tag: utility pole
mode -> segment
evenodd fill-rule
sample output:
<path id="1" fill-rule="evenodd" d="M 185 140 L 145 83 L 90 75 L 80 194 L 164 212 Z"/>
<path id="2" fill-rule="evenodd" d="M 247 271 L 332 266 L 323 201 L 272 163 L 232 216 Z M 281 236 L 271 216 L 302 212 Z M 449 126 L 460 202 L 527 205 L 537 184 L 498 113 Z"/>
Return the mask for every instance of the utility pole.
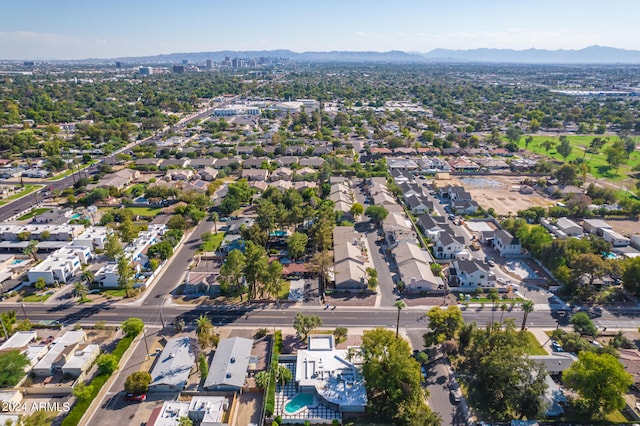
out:
<path id="1" fill-rule="evenodd" d="M 146 349 L 146 357 L 148 360 L 149 356 L 149 350 L 147 340 L 146 331 L 143 327 L 143 337 Z"/>
<path id="2" fill-rule="evenodd" d="M 21 303 L 21 307 L 26 320 L 28 320 L 28 317 L 26 312 L 24 303 Z"/>

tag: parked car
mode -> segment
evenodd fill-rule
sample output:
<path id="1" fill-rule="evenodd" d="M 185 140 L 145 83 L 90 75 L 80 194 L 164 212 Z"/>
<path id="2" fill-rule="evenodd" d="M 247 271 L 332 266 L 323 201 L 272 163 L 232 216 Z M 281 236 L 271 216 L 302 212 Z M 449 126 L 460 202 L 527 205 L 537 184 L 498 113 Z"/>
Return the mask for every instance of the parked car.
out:
<path id="1" fill-rule="evenodd" d="M 490 259 L 487 263 L 491 266 L 492 266 L 492 267 L 496 265 L 495 261 L 494 261 Z"/>
<path id="2" fill-rule="evenodd" d="M 461 390 L 459 386 L 455 381 L 451 386 L 450 390 L 450 394 L 451 398 L 455 403 L 459 403 L 462 399 L 462 394 Z"/>
<path id="3" fill-rule="evenodd" d="M 146 399 L 146 394 L 140 394 L 126 393 L 125 395 L 125 399 L 126 401 L 135 402 L 144 402 Z"/>
<path id="4" fill-rule="evenodd" d="M 555 352 L 563 352 L 563 348 L 562 347 L 558 342 L 554 341 L 552 341 L 550 345 L 552 350 Z"/>

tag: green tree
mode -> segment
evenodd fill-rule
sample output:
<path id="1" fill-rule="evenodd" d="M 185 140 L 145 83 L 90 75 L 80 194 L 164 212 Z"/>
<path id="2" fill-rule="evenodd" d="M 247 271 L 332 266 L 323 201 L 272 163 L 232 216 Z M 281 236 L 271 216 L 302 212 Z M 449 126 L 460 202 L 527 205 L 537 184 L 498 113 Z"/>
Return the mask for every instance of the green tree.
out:
<path id="1" fill-rule="evenodd" d="M 627 157 L 623 141 L 617 140 L 610 146 L 604 149 L 605 158 L 610 167 L 618 169 L 624 162 Z"/>
<path id="2" fill-rule="evenodd" d="M 297 259 L 301 257 L 305 253 L 308 241 L 308 237 L 305 233 L 295 232 L 287 239 L 287 249 L 289 256 L 293 259 Z"/>
<path id="3" fill-rule="evenodd" d="M 529 313 L 533 312 L 535 307 L 535 304 L 530 300 L 525 300 L 522 304 L 523 315 L 523 319 L 522 323 L 521 330 L 525 330 L 528 317 Z"/>
<path id="4" fill-rule="evenodd" d="M 455 338 L 457 334 L 463 326 L 464 322 L 461 311 L 458 306 L 453 305 L 443 309 L 437 306 L 432 308 L 426 313 L 429 320 L 429 328 L 432 330 L 424 335 L 425 346 L 430 346 L 435 344 L 439 344 L 445 341 Z"/>
<path id="5" fill-rule="evenodd" d="M 322 325 L 322 320 L 319 316 L 310 314 L 305 314 L 299 311 L 294 318 L 293 326 L 296 331 L 298 336 L 303 342 L 307 337 L 310 331 Z"/>
<path id="6" fill-rule="evenodd" d="M 118 237 L 115 233 L 109 233 L 106 238 L 104 246 L 104 252 L 108 259 L 114 260 L 121 254 L 123 249 L 120 241 Z"/>
<path id="7" fill-rule="evenodd" d="M 74 283 L 73 288 L 73 295 L 79 299 L 82 300 L 86 297 L 88 293 L 88 289 L 84 282 L 78 281 Z"/>
<path id="8" fill-rule="evenodd" d="M 274 368 L 275 368 L 275 375 L 276 381 L 278 381 L 281 385 L 282 386 L 286 385 L 292 378 L 292 374 L 290 370 L 285 366 L 281 364 L 277 364 Z"/>
<path id="9" fill-rule="evenodd" d="M 414 416 L 408 413 L 421 413 L 415 420 L 424 425 L 434 425 L 439 424 L 438 417 L 433 415 L 425 403 L 426 393 L 422 386 L 422 376 L 420 370 L 420 364 L 411 355 L 411 348 L 405 339 L 396 338 L 392 331 L 379 328 L 373 330 L 365 331 L 362 340 L 361 350 L 363 362 L 362 368 L 367 387 L 369 405 L 368 409 L 373 416 L 383 421 L 390 421 L 399 424 L 418 424 L 408 421 Z"/>
<path id="10" fill-rule="evenodd" d="M 148 248 L 147 253 L 148 257 L 153 258 L 158 258 L 163 261 L 169 259 L 173 254 L 173 247 L 170 241 L 164 240 L 160 242 L 152 245 Z"/>
<path id="11" fill-rule="evenodd" d="M 370 205 L 365 211 L 365 215 L 378 225 L 381 224 L 384 219 L 388 216 L 389 212 L 385 207 L 381 206 L 374 205 Z"/>
<path id="12" fill-rule="evenodd" d="M 30 257 L 36 263 L 39 259 L 37 253 L 38 249 L 37 248 L 38 244 L 38 240 L 30 240 L 28 244 L 23 250 L 23 254 L 24 254 Z"/>
<path id="13" fill-rule="evenodd" d="M 563 136 L 560 137 L 560 143 L 557 148 L 557 151 L 563 158 L 566 162 L 566 158 L 572 153 L 573 147 L 567 137 L 563 135 Z"/>
<path id="14" fill-rule="evenodd" d="M 44 278 L 40 277 L 36 280 L 36 281 L 34 285 L 35 288 L 39 290 L 43 290 L 46 286 L 46 282 Z"/>
<path id="15" fill-rule="evenodd" d="M 355 202 L 357 203 L 353 203 L 352 208 L 351 206 L 350 213 L 355 217 L 357 217 L 363 214 L 365 210 L 363 205 L 359 203 Z"/>
<path id="16" fill-rule="evenodd" d="M 268 265 L 267 269 L 263 278 L 265 292 L 269 295 L 273 295 L 277 299 L 283 284 L 282 274 L 283 272 L 283 266 L 278 260 L 274 260 Z"/>
<path id="17" fill-rule="evenodd" d="M 173 322 L 173 326 L 176 332 L 178 333 L 182 332 L 185 326 L 185 320 L 179 317 L 176 317 Z"/>
<path id="18" fill-rule="evenodd" d="M 334 330 L 333 334 L 337 342 L 340 342 L 346 339 L 348 333 L 348 329 L 345 327 L 338 327 Z"/>
<path id="19" fill-rule="evenodd" d="M 29 361 L 27 357 L 23 355 L 17 350 L 10 350 L 0 354 L 0 388 L 7 388 L 15 386 L 25 375 L 24 368 L 29 365 Z"/>
<path id="20" fill-rule="evenodd" d="M 134 224 L 132 220 L 129 216 L 125 216 L 122 221 L 118 229 L 122 241 L 126 243 L 130 243 L 138 236 L 139 232 L 139 227 Z"/>
<path id="21" fill-rule="evenodd" d="M 148 372 L 144 371 L 132 372 L 126 379 L 124 386 L 125 392 L 139 395 L 148 392 L 149 386 L 152 381 L 152 377 Z"/>
<path id="22" fill-rule="evenodd" d="M 230 252 L 220 270 L 219 280 L 222 285 L 223 291 L 230 290 L 234 294 L 241 293 L 243 279 L 244 279 L 243 273 L 245 266 L 245 255 L 239 250 L 235 249 Z"/>
<path id="23" fill-rule="evenodd" d="M 89 400 L 92 396 L 93 390 L 93 386 L 89 385 L 88 387 L 84 382 L 79 382 L 73 389 L 73 394 L 78 400 L 83 401 Z"/>
<path id="24" fill-rule="evenodd" d="M 126 320 L 121 324 L 121 328 L 125 335 L 134 337 L 141 333 L 144 328 L 144 322 L 140 318 L 132 317 Z"/>
<path id="25" fill-rule="evenodd" d="M 210 347 L 214 347 L 218 345 L 219 339 L 219 335 L 215 333 L 213 325 L 210 319 L 206 315 L 202 314 L 196 321 L 196 334 L 198 338 L 199 345 L 203 350 Z"/>
<path id="26" fill-rule="evenodd" d="M 99 355 L 96 361 L 96 366 L 97 364 L 99 374 L 110 374 L 114 372 L 118 367 L 118 359 L 113 355 L 109 353 L 104 353 Z"/>
<path id="27" fill-rule="evenodd" d="M 170 229 L 184 230 L 187 228 L 187 224 L 186 220 L 182 215 L 178 214 L 175 214 L 171 216 L 167 222 L 167 227 Z"/>
<path id="28" fill-rule="evenodd" d="M 571 317 L 570 323 L 573 325 L 575 332 L 584 335 L 595 337 L 597 334 L 597 328 L 591 320 L 586 312 L 578 312 Z"/>
<path id="29" fill-rule="evenodd" d="M 178 425 L 181 426 L 193 426 L 193 421 L 187 416 L 183 416 L 178 419 Z"/>
<path id="30" fill-rule="evenodd" d="M 249 290 L 249 300 L 253 299 L 257 297 L 258 293 L 263 293 L 264 291 L 263 282 L 268 270 L 268 264 L 266 252 L 263 246 L 258 245 L 248 240 L 245 245 L 245 257 L 244 274 Z"/>
<path id="31" fill-rule="evenodd" d="M 615 356 L 606 353 L 598 354 L 587 351 L 578 353 L 578 361 L 563 373 L 563 383 L 578 393 L 584 403 L 588 413 L 593 420 L 604 420 L 607 414 L 615 410 L 622 410 L 626 404 L 623 397 L 628 391 L 633 382 L 632 376 L 625 371 L 624 367 Z"/>
<path id="32" fill-rule="evenodd" d="M 626 289 L 636 294 L 640 294 L 640 257 L 635 257 L 637 258 L 626 260 L 624 261 L 623 266 L 624 274 L 623 272 L 622 278 L 623 284 Z"/>
<path id="33" fill-rule="evenodd" d="M 267 388 L 268 385 L 270 380 L 271 375 L 269 372 L 265 371 L 261 371 L 257 373 L 256 374 L 254 378 L 257 387 L 263 389 Z"/>
<path id="34" fill-rule="evenodd" d="M 126 297 L 133 297 L 134 284 L 133 279 L 134 271 L 130 259 L 123 254 L 120 254 L 117 259 L 118 282 L 119 286 L 125 290 Z"/>

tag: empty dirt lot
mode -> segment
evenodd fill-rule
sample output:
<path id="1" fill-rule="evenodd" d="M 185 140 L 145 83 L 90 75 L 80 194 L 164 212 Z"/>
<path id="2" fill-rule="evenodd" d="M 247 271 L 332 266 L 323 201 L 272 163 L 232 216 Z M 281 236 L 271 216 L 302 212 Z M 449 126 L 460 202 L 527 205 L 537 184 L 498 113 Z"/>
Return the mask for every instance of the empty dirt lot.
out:
<path id="1" fill-rule="evenodd" d="M 516 214 L 518 210 L 525 209 L 536 206 L 547 207 L 554 204 L 553 201 L 536 193 L 532 194 L 522 194 L 512 189 L 519 187 L 520 177 L 497 176 L 470 176 L 457 179 L 460 185 L 470 192 L 473 198 L 479 205 L 485 209 L 493 208 L 498 215 Z"/>

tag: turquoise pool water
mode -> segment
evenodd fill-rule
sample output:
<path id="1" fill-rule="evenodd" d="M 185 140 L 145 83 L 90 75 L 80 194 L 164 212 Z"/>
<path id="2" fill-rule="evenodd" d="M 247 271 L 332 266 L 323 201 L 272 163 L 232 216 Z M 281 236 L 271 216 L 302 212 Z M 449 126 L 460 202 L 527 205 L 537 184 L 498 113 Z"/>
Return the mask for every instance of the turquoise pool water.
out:
<path id="1" fill-rule="evenodd" d="M 24 262 L 24 260 L 22 259 L 17 259 L 13 260 L 11 264 L 14 265 L 19 264 Z"/>
<path id="2" fill-rule="evenodd" d="M 82 215 L 78 213 L 74 214 L 71 217 L 71 219 L 77 219 L 81 217 Z"/>
<path id="3" fill-rule="evenodd" d="M 285 405 L 284 409 L 285 413 L 289 414 L 293 414 L 305 407 L 313 404 L 313 394 L 305 393 L 298 393 Z"/>

